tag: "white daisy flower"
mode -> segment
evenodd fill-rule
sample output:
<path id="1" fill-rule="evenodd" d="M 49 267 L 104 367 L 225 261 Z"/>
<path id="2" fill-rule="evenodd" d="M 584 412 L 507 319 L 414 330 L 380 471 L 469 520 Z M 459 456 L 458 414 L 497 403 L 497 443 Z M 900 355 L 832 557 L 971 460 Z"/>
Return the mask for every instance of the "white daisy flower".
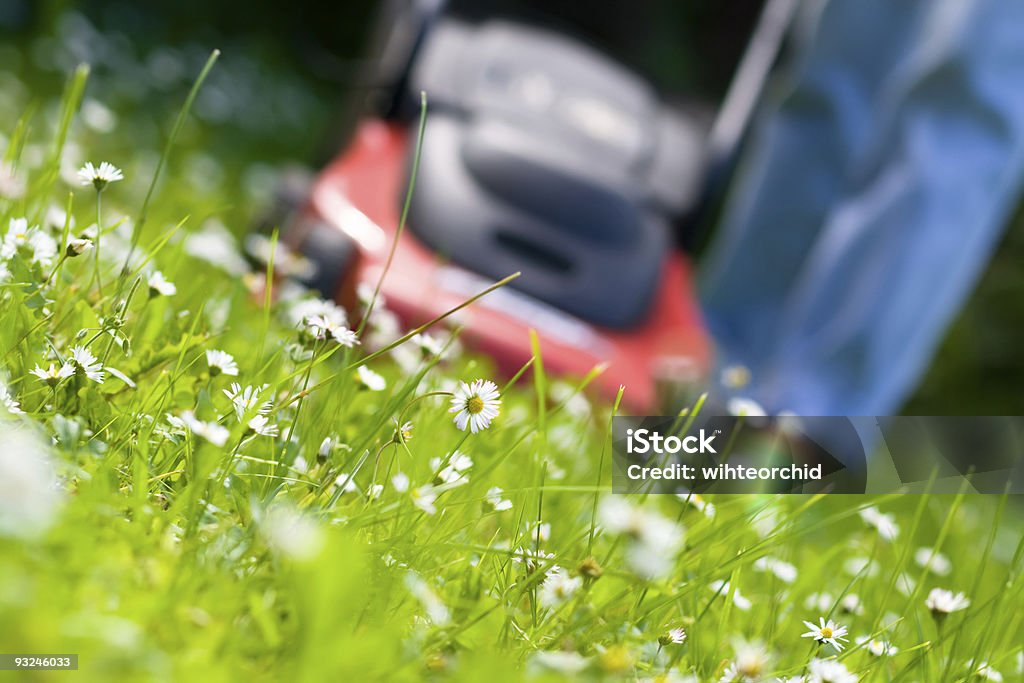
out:
<path id="1" fill-rule="evenodd" d="M 315 340 L 322 341 L 329 338 L 341 345 L 350 348 L 360 343 L 354 331 L 324 315 L 314 315 L 305 319 L 304 323 L 306 330 Z"/>
<path id="2" fill-rule="evenodd" d="M 323 317 L 331 326 L 346 326 L 348 322 L 347 314 L 344 308 L 331 301 L 317 298 L 311 299 L 301 299 L 288 306 L 287 318 L 293 327 L 301 325 L 305 325 L 305 321 L 314 317 Z"/>
<path id="3" fill-rule="evenodd" d="M 467 471 L 473 467 L 473 460 L 467 455 L 455 450 L 446 463 L 440 458 L 432 458 L 428 463 L 432 470 L 437 472 L 435 479 L 436 483 L 454 486 L 465 484 L 469 482 Z"/>
<path id="4" fill-rule="evenodd" d="M 198 419 L 192 411 L 186 411 L 181 414 L 181 420 L 192 433 L 219 447 L 224 446 L 230 434 L 229 430 L 225 427 L 215 422 L 206 422 Z"/>
<path id="5" fill-rule="evenodd" d="M 578 577 L 571 577 L 564 571 L 558 571 L 547 575 L 538 592 L 538 599 L 542 607 L 553 608 L 565 603 L 575 594 L 582 585 L 582 579 Z"/>
<path id="6" fill-rule="evenodd" d="M 337 475 L 334 483 L 336 487 L 341 488 L 343 493 L 354 493 L 359 491 L 358 487 L 355 482 L 353 476 L 346 472 L 342 472 Z"/>
<path id="7" fill-rule="evenodd" d="M 729 581 L 719 580 L 715 580 L 709 585 L 709 589 L 713 592 L 720 595 L 724 598 L 728 595 L 731 589 L 731 585 Z M 733 591 L 733 604 L 742 611 L 748 611 L 752 607 L 752 603 L 749 599 L 742 595 L 738 588 Z"/>
<path id="8" fill-rule="evenodd" d="M 391 482 L 393 487 L 397 492 L 402 493 L 408 491 L 410 484 L 409 476 L 402 472 L 398 472 L 392 477 Z"/>
<path id="9" fill-rule="evenodd" d="M 793 676 L 784 678 L 780 677 L 775 679 L 779 683 L 806 683 L 806 679 L 802 676 Z"/>
<path id="10" fill-rule="evenodd" d="M 54 521 L 65 496 L 51 458 L 48 440 L 38 433 L 14 421 L 0 421 L 0 487 L 0 536 L 30 538 L 45 531 Z"/>
<path id="11" fill-rule="evenodd" d="M 397 418 L 392 418 L 395 432 L 393 437 L 396 442 L 401 443 L 408 443 L 413 437 L 413 432 L 414 426 L 411 421 L 407 421 L 399 426 Z"/>
<path id="12" fill-rule="evenodd" d="M 94 244 L 92 240 L 85 238 L 73 238 L 68 241 L 65 251 L 65 255 L 69 258 L 74 258 L 80 256 L 94 247 Z"/>
<path id="13" fill-rule="evenodd" d="M 457 470 L 463 472 L 473 467 L 474 462 L 470 456 L 458 450 L 455 450 L 448 459 L 448 466 L 452 467 Z"/>
<path id="14" fill-rule="evenodd" d="M 741 397 L 735 397 L 727 400 L 727 410 L 731 415 L 739 417 L 766 417 L 767 413 L 761 405 L 752 399 Z"/>
<path id="15" fill-rule="evenodd" d="M 239 373 L 239 369 L 232 355 L 220 350 L 206 350 L 206 357 L 211 376 L 217 376 L 221 374 L 229 376 L 237 376 Z"/>
<path id="16" fill-rule="evenodd" d="M 542 550 L 531 547 L 519 547 L 512 553 L 512 561 L 516 564 L 522 564 L 525 568 L 527 574 L 532 574 L 543 568 L 546 575 L 560 571 L 560 567 L 552 562 L 555 558 L 555 555 Z"/>
<path id="17" fill-rule="evenodd" d="M 687 635 L 685 631 L 682 627 L 676 627 L 678 628 L 671 629 L 666 633 L 658 637 L 659 645 L 664 646 L 672 644 L 682 644 L 685 642 Z"/>
<path id="18" fill-rule="evenodd" d="M 938 588 L 934 588 L 930 592 L 925 601 L 925 605 L 935 616 L 940 617 L 956 611 L 964 610 L 970 606 L 971 602 L 962 592 L 954 593 L 948 590 Z"/>
<path id="19" fill-rule="evenodd" d="M 105 374 L 102 366 L 94 355 L 88 348 L 80 346 L 76 346 L 72 348 L 70 357 L 71 363 L 77 371 L 82 373 L 91 380 L 97 383 L 103 383 L 105 379 Z"/>
<path id="20" fill-rule="evenodd" d="M 863 636 L 856 639 L 857 644 L 864 647 L 863 648 L 875 657 L 892 656 L 898 653 L 898 648 L 885 641 L 869 638 L 871 637 Z"/>
<path id="21" fill-rule="evenodd" d="M 643 577 L 651 579 L 667 576 L 674 568 L 674 557 L 684 539 L 684 528 L 652 511 L 636 506 L 617 496 L 606 496 L 601 502 L 598 513 L 602 526 L 611 533 L 625 534 L 631 540 L 627 546 L 626 560 L 632 571 Z"/>
<path id="22" fill-rule="evenodd" d="M 317 314 L 305 318 L 303 322 L 306 333 L 319 342 L 332 338 L 343 346 L 350 347 L 358 343 L 358 339 L 353 331 L 347 328 L 343 323 L 339 323 L 325 315 Z"/>
<path id="23" fill-rule="evenodd" d="M 406 577 L 406 585 L 412 595 L 421 603 L 428 618 L 434 625 L 443 626 L 449 624 L 451 618 L 450 611 L 425 580 L 413 571 L 409 571 Z"/>
<path id="24" fill-rule="evenodd" d="M 368 488 L 367 493 L 367 498 L 370 500 L 375 500 L 383 494 L 384 488 L 384 484 L 373 484 Z"/>
<path id="25" fill-rule="evenodd" d="M 375 302 L 374 297 L 376 290 L 375 286 L 365 282 L 358 282 L 356 289 L 356 295 L 359 303 L 367 308 L 371 302 L 374 302 L 375 307 L 387 305 L 383 295 L 378 292 Z"/>
<path id="26" fill-rule="evenodd" d="M 800 637 L 809 637 L 820 643 L 831 645 L 837 652 L 841 652 L 843 649 L 841 642 L 846 640 L 847 628 L 836 623 L 831 620 L 825 621 L 824 617 L 820 617 L 818 626 L 812 622 L 804 621 L 805 626 L 810 630 Z"/>
<path id="27" fill-rule="evenodd" d="M 952 570 L 952 564 L 949 558 L 940 552 L 931 548 L 925 547 L 921 547 L 915 551 L 914 560 L 919 566 L 923 568 L 927 567 L 929 571 L 939 576 L 948 576 Z"/>
<path id="28" fill-rule="evenodd" d="M 32 249 L 32 261 L 45 267 L 51 265 L 57 254 L 57 242 L 41 229 L 35 228 L 29 238 L 29 245 Z"/>
<path id="29" fill-rule="evenodd" d="M 747 642 L 742 641 L 735 645 L 736 655 L 723 674 L 720 683 L 752 683 L 761 680 L 769 664 L 769 656 L 761 641 Z"/>
<path id="30" fill-rule="evenodd" d="M 243 278 L 249 271 L 249 265 L 245 258 L 239 253 L 235 237 L 223 224 L 216 220 L 208 220 L 200 231 L 188 235 L 185 241 L 185 250 L 191 256 L 207 263 L 237 278 Z"/>
<path id="31" fill-rule="evenodd" d="M 857 594 L 850 593 L 844 596 L 840 602 L 839 606 L 842 611 L 849 614 L 858 615 L 863 614 L 864 610 L 861 600 Z"/>
<path id="32" fill-rule="evenodd" d="M 0 382 L 0 402 L 9 414 L 23 414 L 23 411 L 20 406 L 20 402 L 14 398 L 6 384 Z"/>
<path id="33" fill-rule="evenodd" d="M 592 410 L 592 406 L 584 394 L 571 384 L 561 381 L 552 384 L 551 389 L 551 395 L 553 400 L 562 405 L 568 414 L 579 420 L 584 420 L 588 418 Z M 702 508 L 701 512 L 706 512 Z"/>
<path id="34" fill-rule="evenodd" d="M 231 401 L 236 414 L 239 420 L 244 419 L 245 415 L 255 410 L 258 415 L 265 415 L 271 411 L 273 407 L 272 401 L 260 401 L 260 393 L 269 387 L 267 385 L 242 387 L 238 382 L 233 382 L 228 389 L 223 390 L 224 395 Z"/>
<path id="35" fill-rule="evenodd" d="M 182 418 L 169 413 L 165 415 L 169 428 L 160 430 L 164 436 L 177 435 L 184 435 L 188 433 L 188 426 Z"/>
<path id="36" fill-rule="evenodd" d="M 806 609 L 814 611 L 825 612 L 829 612 L 835 603 L 835 598 L 828 592 L 816 593 L 808 595 L 803 604 Z"/>
<path id="37" fill-rule="evenodd" d="M 437 497 L 437 493 L 433 486 L 422 486 L 412 490 L 412 500 L 414 505 L 424 512 L 430 515 L 435 514 L 437 510 L 435 504 Z"/>
<path id="38" fill-rule="evenodd" d="M 74 230 L 76 222 L 73 216 L 69 216 L 63 209 L 55 205 L 50 205 L 47 209 L 43 222 L 44 226 L 53 231 L 62 232 L 66 224 L 70 230 Z"/>
<path id="39" fill-rule="evenodd" d="M 96 100 L 90 98 L 85 100 L 82 104 L 80 112 L 83 122 L 90 128 L 99 133 L 109 133 L 113 131 L 117 124 L 117 116 L 112 110 L 102 103 Z"/>
<path id="40" fill-rule="evenodd" d="M 891 515 L 880 512 L 876 507 L 870 506 L 859 511 L 859 515 L 864 522 L 869 526 L 875 528 L 881 538 L 888 541 L 895 540 L 899 534 L 899 527 L 895 522 L 895 518 Z"/>
<path id="41" fill-rule="evenodd" d="M 358 337 L 354 331 L 346 327 L 335 327 L 331 332 L 331 336 L 335 342 L 344 347 L 348 348 L 352 348 L 360 343 Z"/>
<path id="42" fill-rule="evenodd" d="M 23 218 L 12 218 L 9 222 L 9 228 L 4 238 L 2 247 L 0 247 L 0 256 L 4 259 L 10 259 L 20 252 L 22 256 L 45 267 L 51 265 L 57 253 L 57 243 L 52 237 L 35 226 L 29 227 L 27 220 Z"/>
<path id="43" fill-rule="evenodd" d="M 280 504 L 273 507 L 258 519 L 260 531 L 267 543 L 274 551 L 298 561 L 308 561 L 319 555 L 325 543 L 324 533 L 320 525 L 311 517 L 287 505 Z"/>
<path id="44" fill-rule="evenodd" d="M 167 280 L 161 271 L 155 271 L 147 278 L 147 282 L 149 289 L 150 297 L 163 296 L 174 296 L 177 292 L 177 288 L 173 283 Z"/>
<path id="45" fill-rule="evenodd" d="M 29 372 L 35 376 L 50 386 L 54 386 L 64 379 L 71 376 L 75 373 L 74 367 L 68 363 L 64 363 L 58 366 L 51 362 L 48 369 L 44 370 L 37 364 L 35 368 Z"/>
<path id="46" fill-rule="evenodd" d="M 531 656 L 529 670 L 552 671 L 567 675 L 574 675 L 583 671 L 590 664 L 589 659 L 576 652 L 560 651 L 538 651 Z"/>
<path id="47" fill-rule="evenodd" d="M 377 350 L 396 340 L 402 336 L 404 329 L 398 317 L 392 312 L 378 305 L 368 321 L 366 337 L 367 345 L 373 350 Z M 403 343 L 394 350 L 408 348 Z"/>
<path id="48" fill-rule="evenodd" d="M 753 567 L 756 571 L 772 573 L 781 581 L 787 584 L 792 584 L 796 579 L 798 575 L 798 570 L 794 565 L 776 558 L 767 556 L 758 559 L 754 562 Z"/>
<path id="49" fill-rule="evenodd" d="M 32 252 L 32 261 L 39 264 L 44 267 L 50 266 L 56 257 L 58 245 L 54 239 L 48 234 L 36 228 L 29 232 L 29 246 Z"/>
<path id="50" fill-rule="evenodd" d="M 909 574 L 905 572 L 901 572 L 896 578 L 895 586 L 898 591 L 905 596 L 909 597 L 914 594 L 917 586 L 917 581 Z"/>
<path id="51" fill-rule="evenodd" d="M 13 166 L 6 162 L 0 162 L 0 197 L 11 199 L 18 199 L 24 194 L 26 187 L 25 181 L 19 176 Z"/>
<path id="52" fill-rule="evenodd" d="M 512 509 L 513 505 L 512 500 L 502 498 L 503 489 L 499 487 L 492 487 L 487 491 L 486 498 L 487 503 L 496 511 L 503 511 Z"/>
<path id="53" fill-rule="evenodd" d="M 258 435 L 269 437 L 276 437 L 280 434 L 277 424 L 272 424 L 266 416 L 257 414 L 247 422 L 247 426 Z"/>
<path id="54" fill-rule="evenodd" d="M 720 376 L 720 383 L 726 388 L 735 390 L 744 388 L 751 382 L 751 372 L 746 366 L 739 364 L 733 364 L 722 368 Z"/>
<path id="55" fill-rule="evenodd" d="M 458 429 L 465 431 L 468 427 L 472 433 L 476 433 L 489 427 L 493 419 L 499 415 L 501 402 L 497 386 L 492 381 L 479 379 L 470 384 L 460 382 L 451 400 L 450 413 L 456 413 L 454 421 Z"/>
<path id="56" fill-rule="evenodd" d="M 445 461 L 438 457 L 431 458 L 428 462 L 429 467 L 437 473 L 435 479 L 438 484 L 460 485 L 468 482 L 467 471 L 473 467 L 473 460 L 467 455 L 457 450 Z"/>
<path id="57" fill-rule="evenodd" d="M 420 349 L 424 357 L 441 357 L 444 350 L 444 345 L 441 341 L 430 335 L 425 333 L 417 333 L 409 341 Z"/>
<path id="58" fill-rule="evenodd" d="M 356 369 L 358 380 L 368 389 L 375 392 L 384 390 L 387 386 L 384 377 L 363 365 Z"/>
<path id="59" fill-rule="evenodd" d="M 536 542 L 543 542 L 545 543 L 550 540 L 551 526 L 549 523 L 536 523 L 531 533 L 531 538 Z"/>
<path id="60" fill-rule="evenodd" d="M 844 571 L 853 576 L 861 575 L 870 578 L 877 576 L 880 570 L 877 562 L 866 557 L 851 557 L 844 562 L 843 567 Z"/>
<path id="61" fill-rule="evenodd" d="M 90 162 L 86 162 L 84 166 L 77 172 L 82 185 L 92 185 L 98 192 L 103 190 L 109 183 L 123 180 L 124 177 L 122 171 L 108 162 L 103 161 L 97 168 Z"/>
<path id="62" fill-rule="evenodd" d="M 26 218 L 10 218 L 8 230 L 4 237 L 2 248 L 0 255 L 4 260 L 12 258 L 17 252 L 19 248 L 28 246 L 30 229 Z"/>
<path id="63" fill-rule="evenodd" d="M 757 679 L 745 677 L 738 670 L 735 663 L 730 662 L 719 680 L 719 683 L 751 683 Z"/>
<path id="64" fill-rule="evenodd" d="M 858 679 L 856 675 L 848 671 L 845 665 L 838 661 L 834 660 L 828 660 L 812 659 L 808 666 L 809 670 L 809 683 L 857 683 Z"/>
<path id="65" fill-rule="evenodd" d="M 711 518 L 715 516 L 716 512 L 714 505 L 698 494 L 690 492 L 682 492 L 675 495 L 679 500 L 691 506 L 703 514 L 707 517 Z"/>

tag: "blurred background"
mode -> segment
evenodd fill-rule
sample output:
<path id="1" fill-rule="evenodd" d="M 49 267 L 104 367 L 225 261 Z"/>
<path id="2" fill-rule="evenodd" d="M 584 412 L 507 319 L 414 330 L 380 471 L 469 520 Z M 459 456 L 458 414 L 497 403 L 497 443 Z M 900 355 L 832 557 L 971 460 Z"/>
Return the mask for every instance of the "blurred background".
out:
<path id="1" fill-rule="evenodd" d="M 368 0 L 342 3 L 184 0 L 154 0 L 146 3 L 91 0 L 0 0 L 0 144 L 1 149 L 24 113 L 39 108 L 44 121 L 56 114 L 48 110 L 74 66 L 84 61 L 93 67 L 82 115 L 82 143 L 145 179 L 187 90 L 213 47 L 224 53 L 194 106 L 195 120 L 186 127 L 171 173 L 193 186 L 198 211 L 219 216 L 236 235 L 246 231 L 271 194 L 283 169 L 293 165 L 317 169 L 338 152 L 366 93 L 365 66 L 379 5 Z M 711 107 L 723 96 L 762 4 L 753 0 L 655 0 L 639 3 L 605 3 L 598 12 L 586 4 L 565 0 L 541 1 L 454 2 L 456 10 L 468 15 L 495 13 L 540 21 L 587 40 L 649 77 L 669 100 L 698 110 Z M 1024 238 L 1019 211 L 984 276 L 945 338 L 931 368 L 903 411 L 909 414 L 1020 414 L 1024 407 L 1024 268 Z M 70 148 L 68 164 L 81 164 L 82 149 Z"/>

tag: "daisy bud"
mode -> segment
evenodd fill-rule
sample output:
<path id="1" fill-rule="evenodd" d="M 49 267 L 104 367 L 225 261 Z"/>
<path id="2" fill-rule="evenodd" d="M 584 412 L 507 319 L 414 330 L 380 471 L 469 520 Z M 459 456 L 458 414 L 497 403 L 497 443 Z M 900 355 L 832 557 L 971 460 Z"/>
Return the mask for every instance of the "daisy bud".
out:
<path id="1" fill-rule="evenodd" d="M 321 443 L 317 455 L 317 461 L 319 464 L 323 464 L 327 462 L 333 446 L 332 440 L 330 437 L 326 437 Z"/>
<path id="2" fill-rule="evenodd" d="M 147 279 L 150 298 L 155 298 L 161 296 L 174 296 L 177 292 L 176 286 L 172 282 L 168 281 L 160 271 L 154 271 Z"/>
<path id="3" fill-rule="evenodd" d="M 395 431 L 393 437 L 393 443 L 406 443 L 412 439 L 413 423 L 409 421 L 399 425 L 397 419 L 393 418 L 393 422 Z"/>
<path id="4" fill-rule="evenodd" d="M 73 258 L 81 255 L 94 247 L 92 240 L 81 238 L 70 239 L 67 245 L 65 254 L 69 258 Z"/>
<path id="5" fill-rule="evenodd" d="M 603 575 L 603 569 L 594 557 L 588 557 L 581 562 L 577 568 L 577 573 L 581 575 L 585 580 L 592 581 L 596 580 Z"/>
<path id="6" fill-rule="evenodd" d="M 664 647 L 673 644 L 681 644 L 685 642 L 687 636 L 684 629 L 680 627 L 669 630 L 667 633 L 660 635 L 658 641 L 660 646 Z"/>

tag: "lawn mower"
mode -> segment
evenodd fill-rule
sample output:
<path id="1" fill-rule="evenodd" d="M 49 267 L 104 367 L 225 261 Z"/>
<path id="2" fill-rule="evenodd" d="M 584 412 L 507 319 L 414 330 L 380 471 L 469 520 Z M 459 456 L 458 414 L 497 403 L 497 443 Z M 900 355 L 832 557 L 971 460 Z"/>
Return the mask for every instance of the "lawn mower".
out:
<path id="1" fill-rule="evenodd" d="M 665 408 L 666 396 L 702 382 L 713 358 L 695 294 L 692 263 L 680 245 L 680 227 L 706 203 L 710 175 L 737 145 L 781 40 L 791 0 L 768 3 L 731 87 L 711 126 L 665 104 L 644 79 L 588 45 L 548 28 L 493 18 L 473 22 L 451 15 L 440 2 L 412 2 L 388 16 L 377 72 L 374 112 L 361 118 L 347 146 L 314 180 L 284 232 L 284 242 L 316 263 L 316 273 L 306 282 L 354 311 L 358 285 L 376 286 L 396 238 L 394 257 L 381 290 L 389 308 L 410 328 L 427 322 L 513 272 L 523 275 L 460 312 L 463 342 L 493 358 L 502 372 L 512 373 L 531 358 L 530 330 L 537 331 L 546 372 L 579 378 L 599 364 L 607 367 L 594 384 L 610 397 L 625 385 L 624 406 L 643 414 Z M 418 172 L 412 177 L 421 92 L 429 101 Z M 413 184 L 405 231 L 398 230 L 408 184 Z"/>

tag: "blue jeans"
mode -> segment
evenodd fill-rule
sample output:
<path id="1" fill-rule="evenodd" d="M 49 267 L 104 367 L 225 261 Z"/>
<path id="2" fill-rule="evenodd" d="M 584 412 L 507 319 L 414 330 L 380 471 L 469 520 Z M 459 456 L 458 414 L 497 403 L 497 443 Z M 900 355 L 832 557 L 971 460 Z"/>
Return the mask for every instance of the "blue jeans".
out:
<path id="1" fill-rule="evenodd" d="M 706 318 L 719 346 L 719 363 L 747 365 L 753 382 L 741 392 L 773 412 L 787 410 L 806 415 L 884 415 L 896 412 L 920 379 L 946 329 L 986 265 L 1017 202 L 1024 177 L 1024 0 L 830 0 L 805 4 L 796 27 L 799 48 L 794 65 L 771 92 L 749 140 L 701 275 L 700 290 Z"/>

